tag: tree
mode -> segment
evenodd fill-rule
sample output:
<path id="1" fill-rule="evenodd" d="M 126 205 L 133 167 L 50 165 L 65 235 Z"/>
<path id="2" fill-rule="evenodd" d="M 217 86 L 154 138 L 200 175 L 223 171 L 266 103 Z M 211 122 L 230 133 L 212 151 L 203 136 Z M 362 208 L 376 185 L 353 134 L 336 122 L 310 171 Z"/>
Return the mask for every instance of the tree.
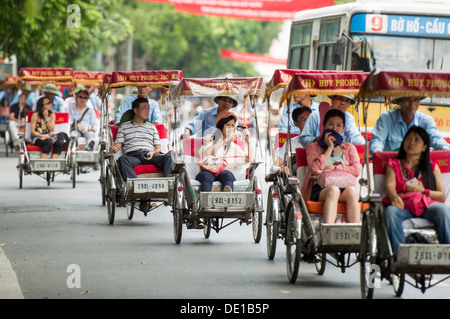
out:
<path id="1" fill-rule="evenodd" d="M 47 67 L 74 67 L 77 60 L 85 61 L 97 50 L 105 50 L 108 46 L 117 44 L 133 32 L 131 24 L 119 12 L 125 0 L 70 0 L 5 0 L 0 3 L 0 17 L 2 21 L 0 31 L 0 50 L 9 54 L 17 56 L 18 66 Z"/>
<path id="2" fill-rule="evenodd" d="M 278 34 L 282 23 L 244 20 L 206 16 L 191 15 L 176 12 L 171 5 L 143 2 L 138 2 L 124 8 L 124 14 L 134 26 L 133 45 L 134 58 L 133 69 L 137 70 L 150 69 L 181 69 L 186 77 L 215 77 L 226 74 L 231 73 L 235 76 L 256 76 L 256 72 L 251 64 L 223 59 L 219 55 L 221 48 L 264 54 L 268 51 L 273 40 Z"/>

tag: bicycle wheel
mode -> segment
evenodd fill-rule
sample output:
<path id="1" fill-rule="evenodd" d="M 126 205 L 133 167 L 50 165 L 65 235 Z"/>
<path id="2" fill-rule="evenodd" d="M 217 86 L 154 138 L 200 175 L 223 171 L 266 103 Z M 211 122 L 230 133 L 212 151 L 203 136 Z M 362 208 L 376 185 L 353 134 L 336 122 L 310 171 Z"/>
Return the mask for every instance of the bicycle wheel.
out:
<path id="1" fill-rule="evenodd" d="M 286 243 L 286 257 L 287 275 L 290 283 L 294 283 L 296 282 L 300 265 L 301 249 L 301 239 L 295 236 L 296 232 L 300 234 L 302 229 L 296 230 L 295 212 L 292 206 L 288 210 L 287 218 L 287 222 L 286 237 L 285 241 Z M 299 225 L 301 226 L 301 222 Z"/>

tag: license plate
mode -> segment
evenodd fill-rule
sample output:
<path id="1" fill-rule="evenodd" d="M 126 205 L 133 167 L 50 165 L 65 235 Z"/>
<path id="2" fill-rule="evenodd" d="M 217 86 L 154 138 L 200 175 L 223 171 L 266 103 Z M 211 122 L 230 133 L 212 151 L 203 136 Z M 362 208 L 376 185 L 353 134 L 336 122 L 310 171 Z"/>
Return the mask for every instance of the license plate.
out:
<path id="1" fill-rule="evenodd" d="M 97 162 L 96 157 L 97 154 L 92 152 L 77 152 L 76 155 L 76 161 L 79 162 Z"/>
<path id="2" fill-rule="evenodd" d="M 159 180 L 153 181 L 148 180 L 140 181 L 135 180 L 134 183 L 134 193 L 145 193 L 149 192 L 158 193 L 167 193 L 168 191 L 168 181 L 163 181 Z"/>
<path id="3" fill-rule="evenodd" d="M 329 245 L 360 245 L 361 230 L 360 226 L 349 226 L 345 225 L 341 226 L 333 225 L 328 226 L 324 226 L 322 229 L 324 242 Z"/>
<path id="4" fill-rule="evenodd" d="M 34 169 L 37 171 L 57 171 L 61 169 L 61 162 L 59 161 L 49 160 L 47 161 L 35 161 L 34 164 Z"/>
<path id="5" fill-rule="evenodd" d="M 412 245 L 409 248 L 409 258 L 408 260 L 410 265 L 450 265 L 450 246 L 436 245 L 422 245 L 418 246 Z"/>
<path id="6" fill-rule="evenodd" d="M 208 206 L 216 208 L 235 207 L 246 207 L 246 195 L 244 194 L 234 194 L 232 193 L 222 194 L 218 193 L 220 194 L 209 194 L 208 199 Z"/>

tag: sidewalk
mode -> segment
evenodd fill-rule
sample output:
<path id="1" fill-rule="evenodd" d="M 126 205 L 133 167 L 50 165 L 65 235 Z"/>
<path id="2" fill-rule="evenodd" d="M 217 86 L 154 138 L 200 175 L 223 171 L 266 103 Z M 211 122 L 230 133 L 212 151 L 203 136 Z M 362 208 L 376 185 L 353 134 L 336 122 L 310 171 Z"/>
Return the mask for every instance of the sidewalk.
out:
<path id="1" fill-rule="evenodd" d="M 9 261 L 1 247 L 0 248 L 0 299 L 24 299 L 22 292 L 18 283 L 17 277 Z"/>

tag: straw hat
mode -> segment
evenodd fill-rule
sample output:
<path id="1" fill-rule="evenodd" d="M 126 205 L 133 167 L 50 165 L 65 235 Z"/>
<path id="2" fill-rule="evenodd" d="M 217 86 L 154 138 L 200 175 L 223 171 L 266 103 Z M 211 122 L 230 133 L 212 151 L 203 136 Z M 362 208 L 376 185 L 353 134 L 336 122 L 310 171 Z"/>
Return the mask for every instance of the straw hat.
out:
<path id="1" fill-rule="evenodd" d="M 233 105 L 234 103 L 233 107 L 236 107 L 238 105 L 238 101 L 235 97 L 227 95 L 219 95 L 214 98 L 214 101 L 217 105 L 219 100 L 219 99 L 223 97 L 229 98 L 229 99 L 233 100 Z"/>
<path id="2" fill-rule="evenodd" d="M 46 92 L 52 94 L 57 95 L 59 94 L 59 90 L 57 89 L 56 85 L 52 83 L 49 83 L 45 85 L 41 91 L 44 92 Z"/>
<path id="3" fill-rule="evenodd" d="M 400 96 L 398 97 L 394 97 L 391 101 L 391 103 L 398 104 L 399 101 L 404 98 L 408 98 L 408 96 Z M 425 97 L 419 97 L 421 101 L 422 100 L 426 98 Z"/>

